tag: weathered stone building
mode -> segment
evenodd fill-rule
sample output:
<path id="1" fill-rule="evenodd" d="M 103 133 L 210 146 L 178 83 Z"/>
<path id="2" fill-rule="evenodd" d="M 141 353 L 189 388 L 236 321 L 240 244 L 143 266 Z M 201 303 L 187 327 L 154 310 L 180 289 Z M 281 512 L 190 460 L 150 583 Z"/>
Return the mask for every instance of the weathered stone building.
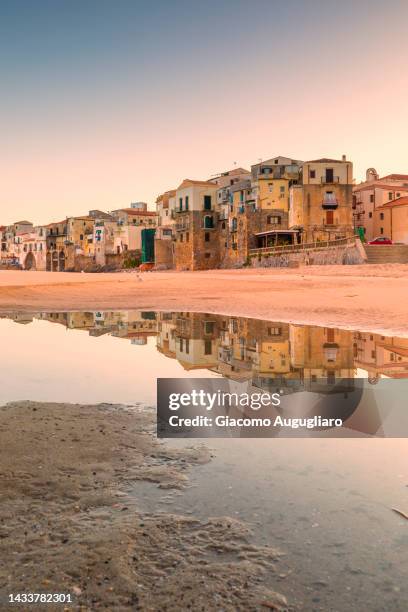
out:
<path id="1" fill-rule="evenodd" d="M 195 270 L 217 268 L 220 262 L 220 258 L 218 234 L 218 213 L 216 207 L 216 199 L 217 185 L 209 181 L 201 181 L 185 179 L 176 190 L 175 227 L 176 238 L 175 247 L 175 265 L 177 270 Z"/>
<path id="2" fill-rule="evenodd" d="M 341 161 L 327 158 L 304 162 L 302 166 L 302 181 L 300 186 L 295 185 L 290 188 L 289 228 L 298 231 L 302 242 L 309 243 L 345 238 L 353 235 L 352 195 L 353 183 L 353 164 L 344 157 Z"/>

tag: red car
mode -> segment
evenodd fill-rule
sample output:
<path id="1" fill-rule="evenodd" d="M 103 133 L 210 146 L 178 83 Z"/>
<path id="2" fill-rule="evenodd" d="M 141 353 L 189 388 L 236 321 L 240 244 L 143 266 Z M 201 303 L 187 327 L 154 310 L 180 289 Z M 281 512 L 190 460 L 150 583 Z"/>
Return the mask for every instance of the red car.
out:
<path id="1" fill-rule="evenodd" d="M 393 241 L 391 239 L 384 236 L 380 236 L 367 243 L 370 245 L 392 245 L 393 243 Z"/>

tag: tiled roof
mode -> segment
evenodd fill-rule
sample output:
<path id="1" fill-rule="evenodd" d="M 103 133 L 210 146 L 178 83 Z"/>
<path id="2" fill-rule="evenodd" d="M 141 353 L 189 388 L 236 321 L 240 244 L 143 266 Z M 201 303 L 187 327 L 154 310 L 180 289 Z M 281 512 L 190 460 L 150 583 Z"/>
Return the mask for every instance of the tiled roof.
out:
<path id="1" fill-rule="evenodd" d="M 130 215 L 139 216 L 156 216 L 157 214 L 156 212 L 152 211 L 143 211 L 131 208 L 122 208 L 124 209 L 119 209 L 112 212 L 124 212 Z"/>
<path id="2" fill-rule="evenodd" d="M 212 187 L 216 187 L 216 183 L 209 181 L 205 181 L 189 179 L 184 179 L 177 189 L 181 189 L 185 187 L 197 185 Z"/>
<path id="3" fill-rule="evenodd" d="M 340 160 L 328 158 L 321 158 L 319 159 L 306 161 L 306 162 L 303 163 L 348 163 L 346 162 L 350 160 Z"/>
<path id="4" fill-rule="evenodd" d="M 390 174 L 380 178 L 380 180 L 390 179 L 388 180 L 402 180 L 400 181 L 407 180 L 408 182 L 408 174 Z"/>
<path id="5" fill-rule="evenodd" d="M 392 208 L 400 206 L 408 206 L 408 196 L 404 196 L 390 201 L 377 208 L 377 210 L 381 209 Z"/>
<path id="6" fill-rule="evenodd" d="M 372 190 L 376 189 L 380 189 L 396 191 L 408 191 L 408 186 L 406 187 L 393 184 L 393 185 L 388 184 L 384 183 L 374 182 L 373 183 L 368 185 L 364 185 L 360 187 L 355 187 L 353 191 L 356 192 Z"/>

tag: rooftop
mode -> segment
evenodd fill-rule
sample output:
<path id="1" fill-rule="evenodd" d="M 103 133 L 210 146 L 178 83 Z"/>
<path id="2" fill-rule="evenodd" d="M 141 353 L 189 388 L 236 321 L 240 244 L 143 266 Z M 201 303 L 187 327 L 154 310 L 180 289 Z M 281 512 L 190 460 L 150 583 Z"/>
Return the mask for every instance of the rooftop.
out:
<path id="1" fill-rule="evenodd" d="M 130 208 L 121 208 L 123 209 L 118 209 L 111 212 L 115 212 L 113 213 L 124 212 L 128 214 L 128 215 L 137 216 L 156 216 L 157 214 L 156 212 L 152 211 L 147 211 Z"/>
<path id="2" fill-rule="evenodd" d="M 199 186 L 216 187 L 215 183 L 211 181 L 205 181 L 189 179 L 184 179 L 177 189 L 181 189 L 187 187 L 197 185 Z"/>
<path id="3" fill-rule="evenodd" d="M 360 187 L 358 186 L 354 188 L 354 192 L 359 191 L 357 192 L 364 191 L 371 191 L 375 189 L 386 189 L 396 191 L 408 191 L 408 186 L 403 186 L 378 182 L 374 182 L 369 185 L 364 184 Z"/>
<path id="4" fill-rule="evenodd" d="M 377 210 L 382 209 L 392 208 L 400 206 L 408 206 L 408 196 L 402 196 L 404 197 L 397 198 L 388 202 L 377 208 Z"/>
<path id="5" fill-rule="evenodd" d="M 386 180 L 384 179 L 395 180 L 407 180 L 408 182 L 408 174 L 390 174 L 380 178 L 382 179 L 379 180 Z"/>
<path id="6" fill-rule="evenodd" d="M 303 163 L 347 163 L 350 161 L 345 159 L 337 160 L 339 159 L 325 158 L 319 158 L 321 159 L 309 160 Z"/>

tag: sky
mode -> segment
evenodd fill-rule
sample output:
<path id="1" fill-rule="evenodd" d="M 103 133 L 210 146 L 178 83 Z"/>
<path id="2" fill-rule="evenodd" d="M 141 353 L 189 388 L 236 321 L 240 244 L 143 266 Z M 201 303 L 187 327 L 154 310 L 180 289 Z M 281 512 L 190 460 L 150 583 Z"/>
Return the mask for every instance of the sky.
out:
<path id="1" fill-rule="evenodd" d="M 207 179 L 236 165 L 246 167 L 279 154 L 303 160 L 345 155 L 353 161 L 356 181 L 363 179 L 367 167 L 375 167 L 382 176 L 391 172 L 408 173 L 407 141 L 408 60 L 407 0 L 335 0 L 157 0 L 153 1 L 131 0 L 0 0 L 0 225 L 26 218 L 39 225 L 95 209 L 110 210 L 128 205 L 133 201 L 146 201 L 152 209 L 158 193 L 177 187 L 184 178 Z"/>

